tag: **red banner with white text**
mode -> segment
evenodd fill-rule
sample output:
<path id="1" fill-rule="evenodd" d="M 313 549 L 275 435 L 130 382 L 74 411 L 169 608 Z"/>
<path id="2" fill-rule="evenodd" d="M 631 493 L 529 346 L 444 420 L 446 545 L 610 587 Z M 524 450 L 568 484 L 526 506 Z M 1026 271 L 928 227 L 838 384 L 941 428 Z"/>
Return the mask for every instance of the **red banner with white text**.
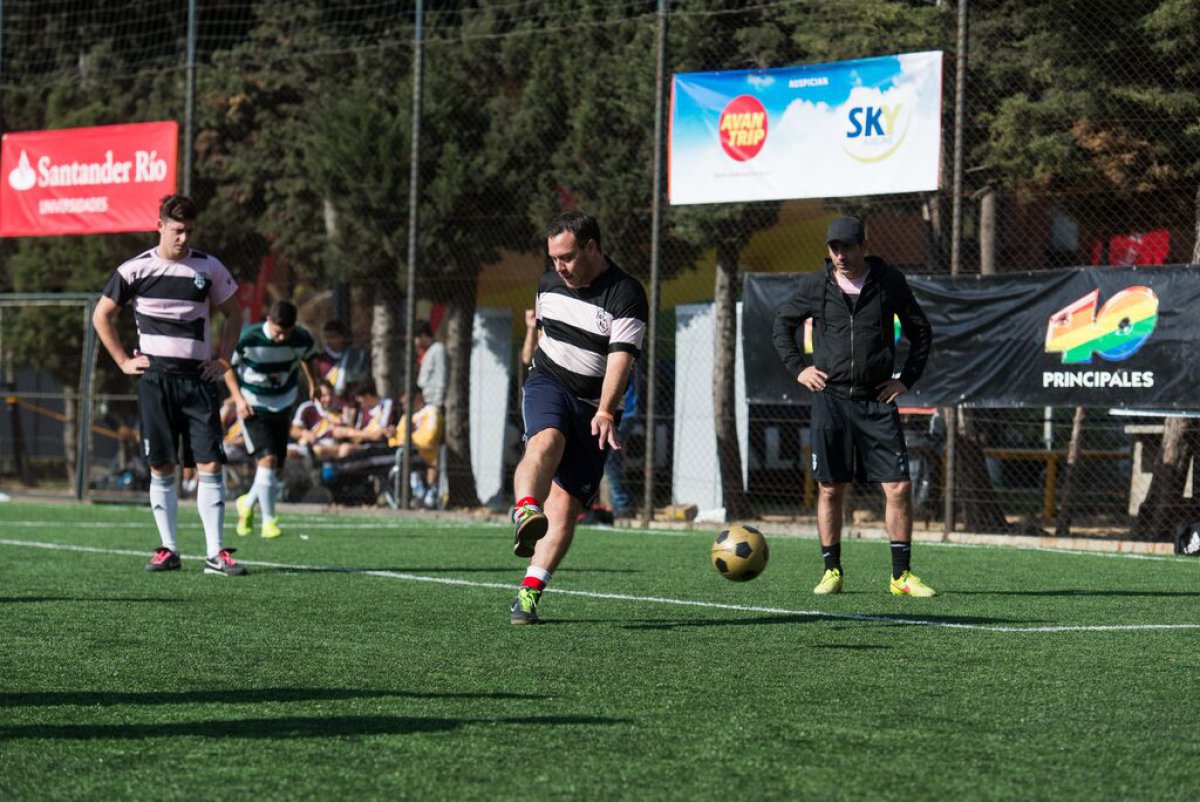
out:
<path id="1" fill-rule="evenodd" d="M 4 134 L 0 148 L 0 236 L 43 236 L 145 231 L 155 230 L 161 198 L 176 191 L 178 124 L 173 121 Z"/>

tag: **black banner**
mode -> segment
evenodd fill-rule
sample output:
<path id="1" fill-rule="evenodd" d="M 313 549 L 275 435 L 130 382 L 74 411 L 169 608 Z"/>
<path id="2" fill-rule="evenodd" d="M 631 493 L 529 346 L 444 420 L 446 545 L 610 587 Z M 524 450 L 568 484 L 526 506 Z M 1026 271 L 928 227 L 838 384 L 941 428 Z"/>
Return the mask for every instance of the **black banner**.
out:
<path id="1" fill-rule="evenodd" d="M 1056 406 L 1200 408 L 1200 266 L 1161 267 L 1083 267 L 1032 273 L 949 277 L 907 276 L 934 330 L 933 348 L 922 379 L 899 402 L 908 406 L 966 405 L 987 407 Z M 809 394 L 780 362 L 772 343 L 771 332 L 776 308 L 796 291 L 796 275 L 750 273 L 744 277 L 743 352 L 748 400 L 753 403 L 808 403 Z M 898 340 L 896 371 L 906 355 L 905 340 Z"/>

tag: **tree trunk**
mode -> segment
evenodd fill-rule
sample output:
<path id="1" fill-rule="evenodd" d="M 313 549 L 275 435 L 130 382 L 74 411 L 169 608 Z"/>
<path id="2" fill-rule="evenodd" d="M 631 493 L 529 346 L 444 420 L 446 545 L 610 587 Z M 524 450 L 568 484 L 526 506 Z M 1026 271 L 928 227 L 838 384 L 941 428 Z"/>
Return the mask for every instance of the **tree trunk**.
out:
<path id="1" fill-rule="evenodd" d="M 979 233 L 980 255 L 980 275 L 995 275 L 998 246 L 997 220 L 998 216 L 998 192 L 995 187 L 989 185 L 979 192 Z"/>
<path id="2" fill-rule="evenodd" d="M 448 482 L 448 506 L 461 507 L 478 507 L 479 500 L 471 461 L 469 387 L 473 329 L 476 301 L 474 292 L 462 292 L 448 303 L 445 320 L 446 344 L 449 363 L 449 375 L 445 411 L 446 464 L 443 468 Z"/>
<path id="3" fill-rule="evenodd" d="M 71 395 L 75 388 L 64 387 L 64 410 L 63 433 L 64 455 L 69 486 L 73 491 L 76 486 L 77 468 L 78 461 L 77 457 L 80 444 L 78 440 L 78 422 L 79 402 Z"/>
<path id="4" fill-rule="evenodd" d="M 956 444 L 958 458 L 957 463 L 959 475 L 956 486 L 956 498 L 963 511 L 967 532 L 1009 532 L 1013 528 L 1006 519 L 1002 506 L 995 497 L 988 475 L 982 441 L 970 410 L 961 407 L 957 412 L 962 424 Z"/>
<path id="5" fill-rule="evenodd" d="M 403 369 L 405 352 L 406 332 L 402 294 L 395 283 L 390 281 L 376 281 L 369 289 L 372 304 L 371 349 L 372 374 L 375 379 L 379 396 L 397 399 L 404 392 Z"/>
<path id="6" fill-rule="evenodd" d="M 1066 536 L 1070 534 L 1071 512 L 1074 481 L 1077 469 L 1081 447 L 1082 426 L 1085 415 L 1085 407 L 1076 407 L 1075 412 L 1065 468 L 1062 477 L 1061 491 L 1055 531 L 1056 536 Z"/>
<path id="7" fill-rule="evenodd" d="M 1176 527 L 1196 515 L 1196 501 L 1189 502 L 1183 498 L 1189 464 L 1193 451 L 1189 436 L 1190 426 L 1189 419 L 1181 417 L 1165 417 L 1159 460 L 1154 465 L 1150 487 L 1134 524 L 1132 535 L 1135 540 L 1170 540 Z"/>
<path id="8" fill-rule="evenodd" d="M 736 520 L 750 516 L 750 506 L 744 489 L 740 448 L 737 435 L 735 385 L 737 336 L 736 321 L 736 302 L 738 286 L 738 248 L 727 241 L 717 245 L 717 267 L 714 293 L 715 303 L 715 325 L 713 379 L 713 404 L 719 467 L 726 520 Z"/>

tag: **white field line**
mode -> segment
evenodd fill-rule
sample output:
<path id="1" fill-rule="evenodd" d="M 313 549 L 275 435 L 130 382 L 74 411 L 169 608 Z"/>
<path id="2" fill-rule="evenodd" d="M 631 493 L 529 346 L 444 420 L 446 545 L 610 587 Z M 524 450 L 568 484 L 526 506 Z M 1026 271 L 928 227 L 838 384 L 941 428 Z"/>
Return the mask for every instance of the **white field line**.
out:
<path id="1" fill-rule="evenodd" d="M 882 615 L 844 613 L 732 604 L 662 597 L 575 590 L 555 588 L 554 594 L 590 598 L 778 615 L 836 620 L 844 620 L 941 628 L 1010 633 L 1130 631 L 1200 629 L 1200 624 L 1136 624 L 1041 626 L 1018 626 L 974 624 L 894 617 Z M 391 571 L 358 569 L 332 566 L 311 566 L 248 560 L 240 560 L 243 565 L 287 570 L 336 573 L 340 572 L 407 581 L 464 587 L 512 590 L 512 583 L 487 582 L 430 576 Z M 0 539 L 0 545 L 110 555 L 145 557 L 144 551 L 19 540 Z M 185 556 L 189 560 L 200 560 L 200 556 Z"/>
<path id="2" fill-rule="evenodd" d="M 362 518 L 355 520 L 349 515 L 333 516 L 305 515 L 288 518 L 302 531 L 304 527 L 342 531 L 410 531 L 416 529 L 430 530 L 475 528 L 505 530 L 510 528 L 512 524 L 490 520 L 465 521 L 427 518 L 418 522 L 412 518 L 394 520 Z M 1176 555 L 1157 555 L 1140 553 L 1042 547 L 1014 544 L 943 542 L 928 540 L 917 540 L 916 545 L 921 548 L 978 549 L 1013 549 L 1019 551 L 1033 551 L 1049 554 L 1166 562 L 1200 567 L 1200 560 Z M 713 536 L 704 530 L 643 529 L 620 527 L 588 526 L 593 534 L 635 534 L 639 536 L 674 538 Z M 0 521 L 0 526 L 33 529 L 61 528 L 61 524 L 43 520 Z M 115 524 L 110 521 L 70 522 L 69 527 L 76 529 L 111 529 Z M 201 530 L 199 520 L 185 520 L 181 517 L 179 524 L 181 530 Z M 816 540 L 816 535 L 772 533 L 769 537 Z M 883 542 L 863 539 L 862 542 Z"/>

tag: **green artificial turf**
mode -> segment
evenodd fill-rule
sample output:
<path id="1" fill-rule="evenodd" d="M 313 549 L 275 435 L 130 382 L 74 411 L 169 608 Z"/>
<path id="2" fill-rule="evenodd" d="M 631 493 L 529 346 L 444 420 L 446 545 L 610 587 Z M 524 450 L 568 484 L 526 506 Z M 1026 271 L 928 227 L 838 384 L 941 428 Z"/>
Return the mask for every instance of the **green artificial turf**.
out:
<path id="1" fill-rule="evenodd" d="M 226 538 L 252 572 L 241 579 L 202 574 L 202 538 L 194 509 L 180 509 L 183 571 L 150 575 L 142 567 L 157 539 L 147 508 L 0 504 L 0 798 L 7 800 L 327 799 L 1194 799 L 1200 770 L 1200 560 L 917 545 L 913 569 L 942 593 L 933 600 L 889 596 L 887 543 L 849 541 L 842 547 L 848 592 L 838 597 L 812 597 L 821 564 L 812 538 L 771 537 L 771 565 L 750 584 L 725 581 L 709 566 L 710 533 L 583 529 L 541 603 L 543 626 L 512 627 L 507 609 L 524 564 L 512 556 L 510 528 L 413 517 L 287 515 L 283 539 Z"/>

